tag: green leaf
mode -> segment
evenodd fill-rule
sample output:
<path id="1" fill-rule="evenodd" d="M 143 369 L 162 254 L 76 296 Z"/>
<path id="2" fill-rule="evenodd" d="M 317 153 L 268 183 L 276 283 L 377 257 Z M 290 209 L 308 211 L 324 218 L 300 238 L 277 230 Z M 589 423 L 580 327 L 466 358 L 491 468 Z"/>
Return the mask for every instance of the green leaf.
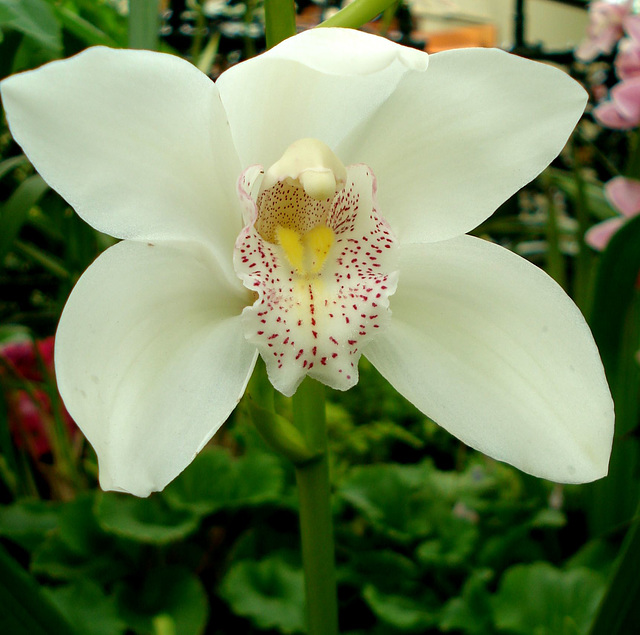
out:
<path id="1" fill-rule="evenodd" d="M 472 524 L 468 521 L 451 516 L 447 524 L 440 523 L 438 528 L 439 538 L 426 541 L 420 544 L 416 551 L 416 558 L 427 570 L 435 568 L 449 568 L 464 567 L 474 552 L 477 545 L 479 532 L 477 526 Z"/>
<path id="2" fill-rule="evenodd" d="M 60 611 L 74 626 L 79 633 L 89 633 L 93 635 L 119 635 L 123 633 L 126 627 L 118 615 L 115 598 L 106 596 L 102 589 L 89 579 L 79 579 L 72 584 L 53 588 L 46 589 L 46 593 Z"/>
<path id="3" fill-rule="evenodd" d="M 15 496 L 17 495 L 21 484 L 19 477 L 19 466 L 9 421 L 9 405 L 6 398 L 4 390 L 0 386 L 0 478 L 5 484 L 8 490 Z M 2 341 L 0 332 L 0 342 Z"/>
<path id="4" fill-rule="evenodd" d="M 137 568 L 136 557 L 137 546 L 132 543 L 122 541 L 104 532 L 98 524 L 93 513 L 94 493 L 79 495 L 74 501 L 65 504 L 61 509 L 58 526 L 35 551 L 31 565 L 32 571 L 55 579 L 72 580 L 84 576 L 94 580 L 109 581 L 114 580 Z"/>
<path id="5" fill-rule="evenodd" d="M 189 510 L 201 516 L 207 515 L 219 510 L 254 506 L 279 500 L 284 486 L 284 474 L 282 466 L 278 458 L 272 455 L 259 452 L 253 452 L 239 458 L 234 458 L 224 449 L 215 447 L 200 453 L 189 467 L 172 483 L 166 488 L 164 495 L 171 506 L 176 509 Z"/>
<path id="6" fill-rule="evenodd" d="M 640 401 L 637 396 L 640 383 L 640 368 L 634 356 L 640 345 L 640 294 L 635 287 L 640 269 L 640 215 L 627 221 L 612 238 L 602 256 L 598 267 L 590 325 L 600 352 L 615 405 L 616 423 L 616 434 L 607 477 L 587 487 L 591 497 L 588 513 L 591 532 L 596 535 L 605 533 L 629 521 L 635 511 L 640 493 L 636 476 L 640 465 L 640 446 L 634 432 L 640 417 Z"/>
<path id="7" fill-rule="evenodd" d="M 546 563 L 514 566 L 502 578 L 498 592 L 492 599 L 495 623 L 497 627 L 519 635 L 578 635 L 586 632 L 604 592 L 604 581 L 601 575 L 587 569 L 579 568 L 564 572 Z"/>
<path id="8" fill-rule="evenodd" d="M 415 599 L 411 597 L 382 593 L 373 585 L 366 585 L 363 591 L 363 597 L 376 616 L 385 624 L 403 632 L 422 632 L 436 623 L 436 611 L 424 608 L 431 603 L 422 599 Z"/>
<path id="9" fill-rule="evenodd" d="M 303 574 L 301 570 L 292 566 L 280 555 L 274 555 L 259 562 L 244 560 L 232 565 L 220 585 L 219 594 L 230 606 L 235 613 L 248 618 L 257 626 L 264 629 L 275 628 L 286 634 L 304 632 L 305 628 Z"/>
<path id="10" fill-rule="evenodd" d="M 36 500 L 22 500 L 9 505 L 0 507 L 0 535 L 12 540 L 28 551 L 32 551 L 44 541 L 47 534 L 58 526 L 60 513 L 60 505 L 51 502 Z"/>
<path id="11" fill-rule="evenodd" d="M 354 468 L 338 490 L 338 495 L 356 508 L 379 530 L 397 540 L 406 541 L 429 534 L 432 530 L 431 500 L 426 492 L 417 485 L 419 481 L 426 482 L 426 476 L 416 482 L 414 466 L 389 465 L 376 465 Z"/>
<path id="12" fill-rule="evenodd" d="M 24 155 L 20 155 L 18 156 L 9 158 L 4 160 L 0 162 L 0 179 L 17 167 L 28 163 L 27 157 Z"/>
<path id="13" fill-rule="evenodd" d="M 43 0 L 0 0 L 0 30 L 11 29 L 21 33 L 52 53 L 56 54 L 60 53 L 62 46 L 61 30 L 49 4 Z"/>
<path id="14" fill-rule="evenodd" d="M 420 569 L 412 560 L 397 552 L 389 549 L 377 549 L 362 551 L 351 551 L 348 563 L 339 569 L 339 580 L 359 587 L 369 583 L 374 585 L 379 589 L 399 592 L 410 586 L 413 586 L 420 575 Z"/>
<path id="15" fill-rule="evenodd" d="M 22 226 L 26 222 L 30 210 L 36 204 L 49 188 L 42 178 L 38 174 L 29 177 L 22 182 L 4 205 L 0 217 L 0 262 L 2 262 Z"/>
<path id="16" fill-rule="evenodd" d="M 494 635 L 490 598 L 487 586 L 493 575 L 490 569 L 476 569 L 466 581 L 463 587 L 461 596 L 450 600 L 445 606 L 440 616 L 440 628 L 445 631 L 458 630 L 471 635 Z"/>
<path id="17" fill-rule="evenodd" d="M 589 211 L 600 220 L 604 220 L 616 216 L 616 213 L 607 200 L 604 194 L 604 184 L 599 182 L 590 182 L 583 182 L 584 193 Z M 560 169 L 548 168 L 546 171 L 550 178 L 551 183 L 564 192 L 567 196 L 575 205 L 579 204 L 580 190 L 574 174 L 566 172 Z"/>
<path id="18" fill-rule="evenodd" d="M 49 600 L 35 580 L 7 555 L 0 545 L 0 632 L 8 634 L 51 635 L 78 635 L 58 610 Z"/>
<path id="19" fill-rule="evenodd" d="M 206 593 L 199 579 L 189 571 L 180 567 L 167 567 L 149 571 L 144 579 L 122 585 L 118 590 L 117 595 L 121 615 L 131 629 L 141 633 L 159 633 L 172 632 L 178 635 L 199 635 L 205 631 L 208 615 L 208 605 Z M 164 630 L 160 630 L 159 625 L 164 626 Z"/>
<path id="20" fill-rule="evenodd" d="M 54 4 L 53 9 L 57 18 L 66 30 L 74 35 L 88 46 L 101 46 L 118 47 L 118 43 L 112 38 L 94 25 L 66 7 Z"/>
<path id="21" fill-rule="evenodd" d="M 170 508 L 161 495 L 156 494 L 143 499 L 124 494 L 108 493 L 99 495 L 95 511 L 97 520 L 102 529 L 113 534 L 139 542 L 161 545 L 183 539 L 197 529 L 199 522 L 199 516 L 187 510 L 178 510 Z"/>
<path id="22" fill-rule="evenodd" d="M 614 569 L 613 574 L 595 620 L 590 631 L 590 635 L 623 635 L 640 632 L 640 614 L 637 609 L 640 601 L 640 577 L 638 573 L 640 566 L 640 521 L 636 520 L 626 537 Z"/>
<path id="23" fill-rule="evenodd" d="M 620 351 L 621 338 L 624 331 L 624 323 L 627 312 L 632 303 L 640 265 L 640 215 L 626 222 L 612 238 L 603 254 L 598 268 L 594 301 L 590 323 L 593 334 L 598 344 L 605 368 L 609 374 L 615 369 Z"/>
<path id="24" fill-rule="evenodd" d="M 339 497 L 353 505 L 378 530 L 390 537 L 404 542 L 423 538 L 432 533 L 441 525 L 448 525 L 442 530 L 449 532 L 449 524 L 458 522 L 452 519 L 451 508 L 459 502 L 472 509 L 480 502 L 483 495 L 496 488 L 496 479 L 485 470 L 476 465 L 471 465 L 464 472 L 442 471 L 435 469 L 428 460 L 414 465 L 401 465 L 393 464 L 364 466 L 352 469 L 337 491 Z M 471 529 L 463 522 L 457 529 Z M 446 549 L 454 549 L 453 544 Z"/>

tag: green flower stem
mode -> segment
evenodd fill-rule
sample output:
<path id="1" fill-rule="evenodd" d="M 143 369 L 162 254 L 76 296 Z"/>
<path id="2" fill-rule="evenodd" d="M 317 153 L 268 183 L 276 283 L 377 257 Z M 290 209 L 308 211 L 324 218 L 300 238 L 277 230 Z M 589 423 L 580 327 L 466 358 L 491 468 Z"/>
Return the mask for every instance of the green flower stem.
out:
<path id="1" fill-rule="evenodd" d="M 158 0 L 130 0 L 129 5 L 129 34 L 128 43 L 130 48 L 137 49 L 158 50 L 159 6 Z"/>
<path id="2" fill-rule="evenodd" d="M 301 538 L 307 608 L 308 635 L 338 635 L 338 619 L 331 503 L 327 448 L 324 386 L 306 377 L 293 397 L 294 423 L 305 439 L 309 448 L 320 455 L 320 459 L 296 466 L 296 475 L 299 491 Z"/>
<path id="3" fill-rule="evenodd" d="M 330 18 L 319 25 L 321 27 L 337 27 L 358 28 L 370 21 L 394 4 L 398 0 L 355 0 Z"/>
<path id="4" fill-rule="evenodd" d="M 265 24 L 266 38 L 267 48 L 271 48 L 287 38 L 296 34 L 295 9 L 295 5 L 294 0 L 264 0 Z"/>

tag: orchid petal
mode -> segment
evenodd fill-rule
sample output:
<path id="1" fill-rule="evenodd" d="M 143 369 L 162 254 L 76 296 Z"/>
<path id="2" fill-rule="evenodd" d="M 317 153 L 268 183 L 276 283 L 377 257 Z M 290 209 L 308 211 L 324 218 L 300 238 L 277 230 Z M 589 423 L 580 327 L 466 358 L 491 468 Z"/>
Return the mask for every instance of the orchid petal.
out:
<path id="1" fill-rule="evenodd" d="M 620 82 L 613 87 L 611 91 L 611 96 L 620 114 L 624 117 L 636 123 L 640 122 L 640 78 L 634 78 Z"/>
<path id="2" fill-rule="evenodd" d="M 393 317 L 388 328 L 363 353 L 400 392 L 426 414 L 470 446 L 532 474 L 560 482 L 587 482 L 606 475 L 613 432 L 613 406 L 595 344 L 581 313 L 556 283 L 539 269 L 505 249 L 473 237 L 463 236 L 447 241 L 425 245 L 404 245 L 401 250 L 400 282 L 392 303 Z"/>
<path id="3" fill-rule="evenodd" d="M 174 56 L 144 51 L 125 51 L 98 47 L 86 51 L 71 59 L 49 64 L 35 71 L 18 74 L 2 82 L 2 96 L 13 136 L 49 185 L 59 192 L 90 225 L 115 237 L 146 240 L 181 239 L 208 241 L 232 277 L 231 263 L 233 242 L 242 225 L 235 185 L 240 168 L 228 129 L 225 113 L 213 82 L 189 63 Z"/>
<path id="4" fill-rule="evenodd" d="M 605 187 L 605 193 L 606 197 L 609 201 L 619 212 L 628 217 L 632 217 L 640 212 L 640 181 L 623 177 L 616 177 L 608 181 Z"/>
<path id="5" fill-rule="evenodd" d="M 633 39 L 636 41 L 640 41 L 640 15 L 630 15 L 625 18 L 623 23 L 625 32 Z"/>
<path id="6" fill-rule="evenodd" d="M 334 149 L 352 129 L 369 118 L 389 96 L 406 73 L 413 73 L 422 76 L 427 67 L 428 57 L 426 53 L 404 47 L 383 38 L 349 29 L 325 28 L 309 30 L 285 41 L 264 54 L 237 65 L 223 73 L 216 83 L 227 112 L 234 140 L 244 168 L 253 164 L 272 165 L 287 147 L 300 138 L 316 138 Z M 362 163 L 362 158 L 356 156 L 351 163 Z"/>
<path id="7" fill-rule="evenodd" d="M 597 122 L 603 126 L 608 128 L 620 130 L 627 130 L 635 127 L 636 123 L 621 114 L 616 104 L 612 101 L 605 101 L 598 105 L 593 111 L 593 115 Z"/>
<path id="8" fill-rule="evenodd" d="M 126 491 L 142 497 L 162 488 L 177 476 L 224 422 L 242 395 L 256 359 L 255 349 L 246 342 L 242 331 L 240 313 L 248 299 L 245 291 L 229 285 L 220 274 L 212 254 L 195 243 L 152 244 L 124 241 L 104 252 L 78 281 L 63 311 L 56 339 L 56 371 L 60 391 L 66 406 L 97 452 L 102 489 Z"/>
<path id="9" fill-rule="evenodd" d="M 614 63 L 617 75 L 620 79 L 625 80 L 630 79 L 640 74 L 640 44 L 636 39 L 626 38 L 620 41 L 619 48 Z"/>
<path id="10" fill-rule="evenodd" d="M 603 251 L 606 247 L 612 237 L 627 220 L 623 217 L 614 217 L 598 223 L 589 229 L 585 234 L 585 242 L 594 249 L 598 251 Z"/>
<path id="11" fill-rule="evenodd" d="M 449 238 L 473 229 L 510 196 L 542 171 L 561 150 L 583 111 L 588 96 L 581 87 L 560 70 L 495 50 L 468 49 L 437 53 L 430 56 L 429 67 L 425 74 L 406 73 L 394 93 L 335 151 L 346 162 L 363 161 L 373 169 L 379 184 L 378 197 L 380 208 L 401 242 L 428 242 Z"/>

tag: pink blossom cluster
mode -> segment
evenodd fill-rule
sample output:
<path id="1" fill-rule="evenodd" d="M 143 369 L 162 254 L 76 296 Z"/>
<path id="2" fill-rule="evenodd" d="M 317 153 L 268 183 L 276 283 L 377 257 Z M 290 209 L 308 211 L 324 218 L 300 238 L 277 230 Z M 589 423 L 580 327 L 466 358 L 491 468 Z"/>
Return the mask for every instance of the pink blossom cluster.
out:
<path id="1" fill-rule="evenodd" d="M 609 2 L 594 2 L 590 8 L 590 23 L 587 33 L 587 38 L 576 51 L 576 57 L 583 61 L 590 61 L 602 53 L 610 53 L 618 43 L 618 50 L 614 63 L 615 69 L 620 82 L 611 89 L 608 99 L 596 107 L 593 113 L 596 120 L 603 126 L 614 129 L 625 130 L 637 127 L 640 123 L 640 15 L 631 14 L 632 0 L 616 5 Z"/>
<path id="2" fill-rule="evenodd" d="M 3 362 L 0 372 L 5 375 L 10 374 L 13 381 L 22 382 L 26 388 L 15 388 L 7 391 L 8 420 L 11 433 L 17 446 L 25 449 L 36 461 L 51 451 L 50 435 L 53 423 L 53 411 L 50 397 L 46 389 L 47 380 L 53 379 L 54 367 L 53 359 L 54 337 L 49 337 L 35 342 L 27 341 L 13 342 L 0 346 L 0 356 Z M 60 410 L 70 435 L 74 436 L 77 432 L 75 424 L 58 397 Z"/>
<path id="3" fill-rule="evenodd" d="M 587 36 L 575 52 L 576 58 L 584 62 L 590 62 L 601 54 L 610 54 L 619 40 L 623 36 L 624 28 L 630 16 L 633 0 L 627 0 L 623 2 L 614 2 L 610 0 L 600 0 L 591 3 L 589 7 L 589 24 L 587 28 Z"/>
<path id="4" fill-rule="evenodd" d="M 601 54 L 610 54 L 617 45 L 617 52 L 614 62 L 616 74 L 620 81 L 610 91 L 609 98 L 598 105 L 593 112 L 594 118 L 604 127 L 619 130 L 630 130 L 640 125 L 640 15 L 632 14 L 633 0 L 623 2 L 599 1 L 590 4 L 590 20 L 586 39 L 575 52 L 576 58 L 582 61 L 591 61 Z M 615 232 L 630 218 L 640 213 L 640 181 L 619 176 L 609 181 L 604 188 L 606 198 L 619 215 L 596 225 L 587 232 L 584 240 L 596 250 L 603 250 Z"/>

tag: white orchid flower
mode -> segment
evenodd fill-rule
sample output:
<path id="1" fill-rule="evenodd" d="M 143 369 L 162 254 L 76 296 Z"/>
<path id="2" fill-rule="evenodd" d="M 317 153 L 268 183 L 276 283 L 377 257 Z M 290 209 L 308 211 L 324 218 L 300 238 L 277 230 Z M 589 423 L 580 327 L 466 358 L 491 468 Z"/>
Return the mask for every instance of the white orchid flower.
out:
<path id="1" fill-rule="evenodd" d="M 586 482 L 606 475 L 613 430 L 613 408 L 596 347 L 582 315 L 561 289 L 538 268 L 495 244 L 466 235 L 558 155 L 584 109 L 586 93 L 561 71 L 495 50 L 468 49 L 428 55 L 352 29 L 316 29 L 290 38 L 266 53 L 227 70 L 215 83 L 183 59 L 153 52 L 96 48 L 3 81 L 2 94 L 12 134 L 46 181 L 94 228 L 123 240 L 103 253 L 78 281 L 63 312 L 57 334 L 56 367 L 60 390 L 68 409 L 98 453 L 101 487 L 144 496 L 161 489 L 186 467 L 227 418 L 243 394 L 258 354 L 263 357 L 274 387 L 289 396 L 307 373 L 337 390 L 356 384 L 358 358 L 363 354 L 414 405 L 468 445 L 535 475 L 562 482 Z"/>

